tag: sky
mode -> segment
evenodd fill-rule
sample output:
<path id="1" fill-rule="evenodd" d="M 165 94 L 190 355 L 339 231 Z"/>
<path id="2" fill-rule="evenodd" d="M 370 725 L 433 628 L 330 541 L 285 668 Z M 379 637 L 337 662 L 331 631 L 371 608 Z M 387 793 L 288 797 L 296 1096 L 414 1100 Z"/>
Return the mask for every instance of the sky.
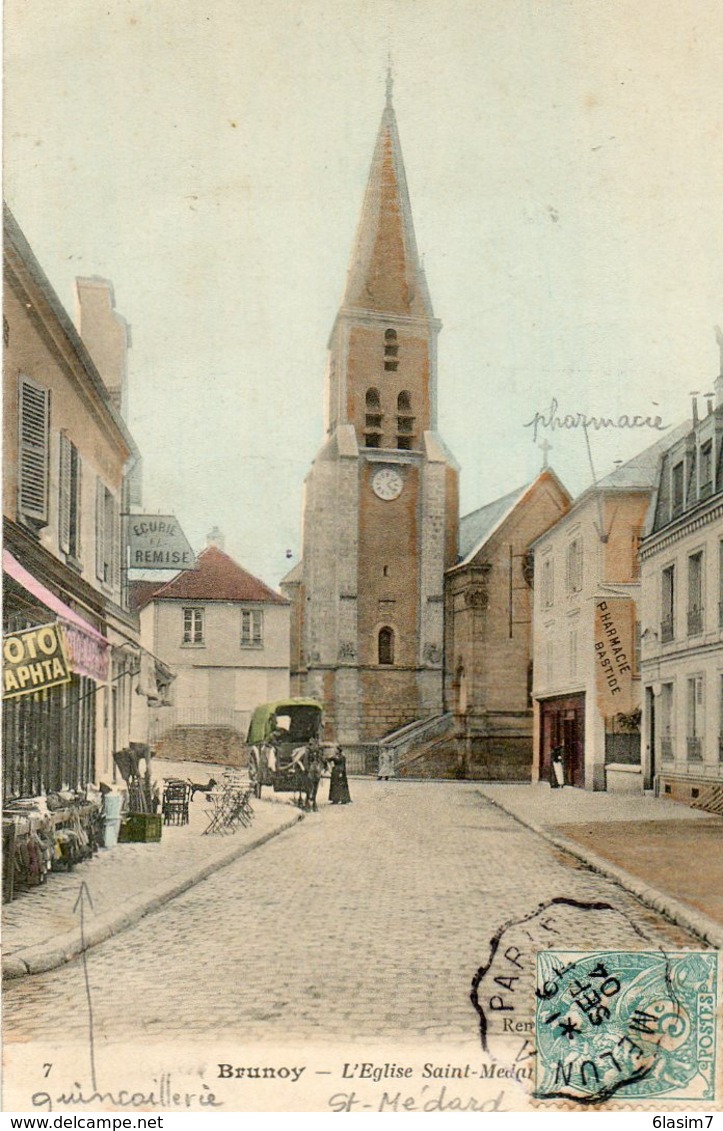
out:
<path id="1" fill-rule="evenodd" d="M 391 55 L 396 110 L 417 238 L 436 315 L 444 323 L 439 343 L 439 431 L 460 465 L 463 514 L 536 477 L 544 456 L 526 424 L 556 398 L 562 413 L 657 415 L 672 428 L 690 415 L 690 392 L 709 393 L 722 364 L 713 326 L 723 323 L 723 80 L 720 59 L 723 7 L 718 0 L 549 0 L 63 0 L 4 0 L 4 195 L 64 306 L 75 315 L 75 276 L 102 275 L 114 284 L 116 308 L 131 324 L 128 422 L 144 460 L 144 512 L 174 513 L 196 550 L 215 524 L 224 531 L 227 553 L 273 586 L 299 558 L 303 480 L 323 440 L 323 385 L 328 337 L 339 304 L 384 101 L 386 69 Z M 592 470 L 581 429 L 550 433 L 549 461 L 573 495 L 660 437 L 648 429 L 591 434 Z"/>

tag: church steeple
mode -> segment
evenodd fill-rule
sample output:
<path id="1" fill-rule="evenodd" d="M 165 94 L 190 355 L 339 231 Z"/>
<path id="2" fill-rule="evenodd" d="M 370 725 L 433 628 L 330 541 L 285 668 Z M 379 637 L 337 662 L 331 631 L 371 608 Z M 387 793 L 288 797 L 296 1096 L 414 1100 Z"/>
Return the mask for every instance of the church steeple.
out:
<path id="1" fill-rule="evenodd" d="M 289 580 L 296 637 L 292 647 L 293 692 L 323 699 L 328 736 L 367 756 L 380 736 L 417 718 L 427 718 L 443 709 L 444 572 L 457 558 L 458 468 L 437 433 L 437 337 L 441 324 L 434 318 L 416 246 L 407 186 L 392 100 L 393 82 L 388 72 L 384 106 L 342 304 L 331 331 L 325 389 L 326 439 L 305 481 L 303 568 Z"/>
<path id="2" fill-rule="evenodd" d="M 433 313 L 424 275 L 418 255 L 402 153 L 392 99 L 393 77 L 389 67 L 386 83 L 386 102 L 377 138 L 361 214 L 351 258 L 343 307 L 409 317 L 432 319 Z"/>

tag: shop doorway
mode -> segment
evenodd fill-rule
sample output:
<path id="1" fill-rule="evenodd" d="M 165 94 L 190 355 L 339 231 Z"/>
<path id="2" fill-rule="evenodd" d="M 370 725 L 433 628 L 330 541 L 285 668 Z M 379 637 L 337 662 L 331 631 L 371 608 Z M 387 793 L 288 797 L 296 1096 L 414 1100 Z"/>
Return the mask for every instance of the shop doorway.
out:
<path id="1" fill-rule="evenodd" d="M 584 789 L 585 781 L 584 752 L 584 721 L 585 699 L 584 695 L 554 699 L 541 702 L 541 741 L 540 778 L 544 781 L 550 781 L 552 751 L 560 748 L 564 770 L 564 784 Z"/>
<path id="2" fill-rule="evenodd" d="M 657 771 L 656 762 L 656 733 L 655 696 L 652 687 L 647 687 L 645 691 L 646 707 L 645 715 L 647 723 L 646 746 L 647 755 L 644 770 L 644 788 L 649 789 L 654 788 L 655 776 Z"/>

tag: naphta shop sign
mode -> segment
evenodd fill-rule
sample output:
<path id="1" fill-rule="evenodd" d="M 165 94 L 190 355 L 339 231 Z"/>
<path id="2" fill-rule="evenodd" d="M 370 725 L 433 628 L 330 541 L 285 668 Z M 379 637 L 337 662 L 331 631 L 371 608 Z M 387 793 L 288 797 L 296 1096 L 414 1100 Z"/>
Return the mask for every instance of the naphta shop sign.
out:
<path id="1" fill-rule="evenodd" d="M 55 622 L 38 627 L 5 635 L 3 642 L 3 698 L 7 699 L 42 691 L 71 681 L 71 674 L 62 625 Z"/>

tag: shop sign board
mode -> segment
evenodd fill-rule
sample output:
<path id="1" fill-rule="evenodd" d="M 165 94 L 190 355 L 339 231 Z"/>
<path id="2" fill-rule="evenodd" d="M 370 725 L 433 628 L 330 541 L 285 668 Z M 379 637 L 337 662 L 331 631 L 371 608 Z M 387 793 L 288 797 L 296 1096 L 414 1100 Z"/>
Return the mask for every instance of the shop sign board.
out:
<path id="1" fill-rule="evenodd" d="M 3 698 L 8 699 L 39 692 L 71 681 L 71 675 L 62 626 L 56 622 L 38 627 L 6 634 L 3 640 Z"/>
<path id="2" fill-rule="evenodd" d="M 596 600 L 595 613 L 595 652 L 598 706 L 604 718 L 621 713 L 630 713 L 636 705 L 633 681 L 635 607 L 629 599 L 616 599 Z"/>
<path id="3" fill-rule="evenodd" d="M 83 630 L 80 626 L 69 621 L 62 620 L 67 653 L 72 670 L 79 674 L 86 676 L 100 683 L 107 682 L 109 671 L 109 660 L 110 646 L 108 642 Z"/>
<path id="4" fill-rule="evenodd" d="M 174 515 L 128 515 L 128 540 L 130 551 L 129 568 L 141 570 L 190 570 L 197 569 L 195 555 Z"/>

